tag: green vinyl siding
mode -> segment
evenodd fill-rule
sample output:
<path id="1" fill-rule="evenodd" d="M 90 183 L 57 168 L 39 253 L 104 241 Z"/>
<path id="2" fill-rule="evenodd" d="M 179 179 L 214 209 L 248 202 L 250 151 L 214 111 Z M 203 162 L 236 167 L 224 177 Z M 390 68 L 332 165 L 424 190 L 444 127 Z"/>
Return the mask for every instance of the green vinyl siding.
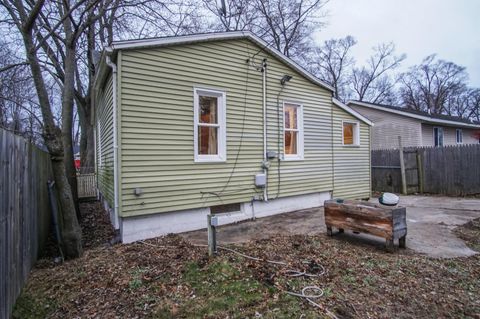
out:
<path id="1" fill-rule="evenodd" d="M 283 100 L 303 104 L 305 140 L 305 158 L 301 161 L 281 161 L 279 179 L 277 159 L 272 161 L 268 181 L 268 196 L 276 198 L 280 179 L 280 197 L 326 191 L 331 191 L 333 187 L 331 132 L 331 92 L 314 84 L 248 40 L 228 40 L 155 48 L 122 51 L 118 62 L 121 67 L 120 89 L 121 147 L 121 216 L 132 216 L 250 201 L 261 196 L 262 190 L 254 186 L 255 174 L 262 172 L 263 146 L 262 73 L 252 67 L 247 68 L 246 59 L 255 56 L 254 61 L 259 66 L 263 58 L 267 58 L 267 97 L 268 149 L 277 151 L 278 145 L 283 149 Z M 218 163 L 194 163 L 194 146 L 193 91 L 195 87 L 226 91 L 226 113 L 227 161 Z M 281 88 L 280 80 L 285 73 L 294 76 L 277 98 Z M 134 196 L 134 188 L 142 188 L 142 196 Z M 279 136 L 277 128 L 277 115 L 281 118 Z"/>
<path id="2" fill-rule="evenodd" d="M 107 78 L 104 85 L 97 96 L 96 113 L 96 123 L 95 127 L 96 131 L 96 155 L 98 183 L 98 189 L 110 205 L 112 208 L 114 201 L 114 185 L 113 166 L 114 164 L 113 153 L 113 86 L 112 75 L 110 74 Z"/>
<path id="3" fill-rule="evenodd" d="M 355 199 L 370 198 L 370 126 L 341 109 L 335 105 L 333 107 L 333 121 L 334 125 L 333 130 L 334 152 L 334 187 L 333 194 L 334 198 Z M 343 146 L 342 135 L 343 125 L 342 120 L 352 121 L 357 122 L 360 126 L 360 146 Z"/>

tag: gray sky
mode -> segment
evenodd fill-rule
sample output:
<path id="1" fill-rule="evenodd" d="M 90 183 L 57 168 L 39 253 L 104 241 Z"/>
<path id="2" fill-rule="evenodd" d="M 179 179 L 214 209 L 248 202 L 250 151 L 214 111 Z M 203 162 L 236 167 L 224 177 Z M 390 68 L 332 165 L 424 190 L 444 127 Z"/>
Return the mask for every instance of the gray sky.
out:
<path id="1" fill-rule="evenodd" d="M 358 42 L 352 52 L 358 64 L 362 64 L 371 54 L 371 47 L 383 42 L 395 42 L 397 54 L 406 53 L 408 58 L 403 62 L 402 70 L 412 65 L 420 63 L 423 58 L 432 53 L 437 53 L 440 58 L 466 67 L 470 77 L 470 86 L 480 87 L 480 0 L 331 0 L 326 7 L 329 12 L 328 24 L 323 30 L 316 34 L 316 39 L 319 43 L 331 38 L 337 38 L 352 34 Z"/>

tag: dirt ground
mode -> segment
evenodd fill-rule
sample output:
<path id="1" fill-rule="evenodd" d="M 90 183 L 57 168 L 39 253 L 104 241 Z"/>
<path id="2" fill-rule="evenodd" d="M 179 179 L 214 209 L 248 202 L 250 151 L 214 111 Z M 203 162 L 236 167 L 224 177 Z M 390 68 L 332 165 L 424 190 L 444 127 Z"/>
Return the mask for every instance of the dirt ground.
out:
<path id="1" fill-rule="evenodd" d="M 318 226 L 311 224 L 312 233 L 294 234 L 292 229 L 300 226 L 298 222 L 306 212 L 297 213 L 290 223 L 277 223 L 283 232 L 280 236 L 277 231 L 263 238 L 265 231 L 259 238 L 243 243 L 228 246 L 228 248 L 258 258 L 254 260 L 223 249 L 216 258 L 209 258 L 204 246 L 195 246 L 181 236 L 173 235 L 126 245 L 111 245 L 110 240 L 114 234 L 99 203 L 82 204 L 85 253 L 81 258 L 55 265 L 52 255 L 38 262 L 15 306 L 14 318 L 393 318 L 480 318 L 480 255 L 444 259 L 432 258 L 409 249 L 392 254 L 384 252 L 379 242 L 373 245 L 368 240 L 360 240 L 352 235 L 329 237 L 318 231 Z M 473 250 L 480 249 L 480 219 L 474 219 L 459 227 L 447 226 Z M 289 293 L 299 293 L 307 286 L 317 286 L 321 291 L 320 297 L 311 299 L 315 304 Z M 239 234 L 248 230 L 243 222 L 235 228 Z M 268 232 L 273 232 L 274 223 L 268 225 Z M 296 270 L 299 276 L 292 276 L 291 270 Z M 308 293 L 320 294 L 319 290 Z M 273 265 L 266 260 L 278 262 Z M 255 225 L 260 225 L 260 218 Z"/>
<path id="2" fill-rule="evenodd" d="M 452 232 L 458 226 L 480 217 L 480 199 L 431 196 L 401 196 L 399 206 L 407 207 L 407 224 L 408 228 L 407 243 L 408 249 L 433 257 L 446 258 L 470 256 L 476 253 Z M 324 218 L 323 207 L 298 211 L 220 227 L 218 229 L 218 239 L 220 243 L 243 243 L 251 240 L 268 238 L 277 235 L 314 235 L 326 233 Z M 379 238 L 363 234 L 355 234 L 347 230 L 344 234 L 337 234 L 338 237 L 352 242 L 368 243 L 382 249 L 385 241 Z M 195 243 L 207 243 L 206 229 L 181 235 L 186 239 Z M 370 201 L 378 203 L 377 198 Z"/>

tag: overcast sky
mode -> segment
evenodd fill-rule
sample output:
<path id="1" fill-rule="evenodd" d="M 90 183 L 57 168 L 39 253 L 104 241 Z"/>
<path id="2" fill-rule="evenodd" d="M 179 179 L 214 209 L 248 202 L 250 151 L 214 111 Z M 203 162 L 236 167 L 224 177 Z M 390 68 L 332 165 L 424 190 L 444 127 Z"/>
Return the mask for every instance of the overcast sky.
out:
<path id="1" fill-rule="evenodd" d="M 407 53 L 407 58 L 403 63 L 403 68 L 420 63 L 423 58 L 432 53 L 437 53 L 440 58 L 466 67 L 470 77 L 470 86 L 480 87 L 480 0 L 331 0 L 326 7 L 329 12 L 328 24 L 323 30 L 316 34 L 316 40 L 320 42 L 332 38 L 344 37 L 348 35 L 354 36 L 358 42 L 352 52 L 358 63 L 363 63 L 371 54 L 371 48 L 380 42 L 395 42 L 397 53 Z"/>

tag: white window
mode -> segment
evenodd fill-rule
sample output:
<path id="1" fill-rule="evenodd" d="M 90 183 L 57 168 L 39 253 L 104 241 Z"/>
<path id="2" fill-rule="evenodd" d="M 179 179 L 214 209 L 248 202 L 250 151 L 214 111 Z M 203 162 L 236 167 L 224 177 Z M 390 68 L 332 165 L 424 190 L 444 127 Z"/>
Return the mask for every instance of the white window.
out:
<path id="1" fill-rule="evenodd" d="M 226 96 L 225 92 L 221 91 L 206 89 L 194 88 L 194 158 L 195 162 L 219 162 L 226 161 Z"/>
<path id="2" fill-rule="evenodd" d="M 284 160 L 303 160 L 304 156 L 303 115 L 303 106 L 299 104 L 285 102 L 283 106 L 284 114 Z"/>
<path id="3" fill-rule="evenodd" d="M 462 129 L 456 129 L 456 143 L 458 144 L 462 144 L 463 142 L 463 134 Z"/>
<path id="4" fill-rule="evenodd" d="M 360 144 L 359 131 L 359 123 L 355 121 L 342 121 L 342 142 L 344 146 L 359 146 Z"/>
<path id="5" fill-rule="evenodd" d="M 433 128 L 434 132 L 434 144 L 436 147 L 440 147 L 443 146 L 443 128 L 441 127 L 435 127 Z"/>

